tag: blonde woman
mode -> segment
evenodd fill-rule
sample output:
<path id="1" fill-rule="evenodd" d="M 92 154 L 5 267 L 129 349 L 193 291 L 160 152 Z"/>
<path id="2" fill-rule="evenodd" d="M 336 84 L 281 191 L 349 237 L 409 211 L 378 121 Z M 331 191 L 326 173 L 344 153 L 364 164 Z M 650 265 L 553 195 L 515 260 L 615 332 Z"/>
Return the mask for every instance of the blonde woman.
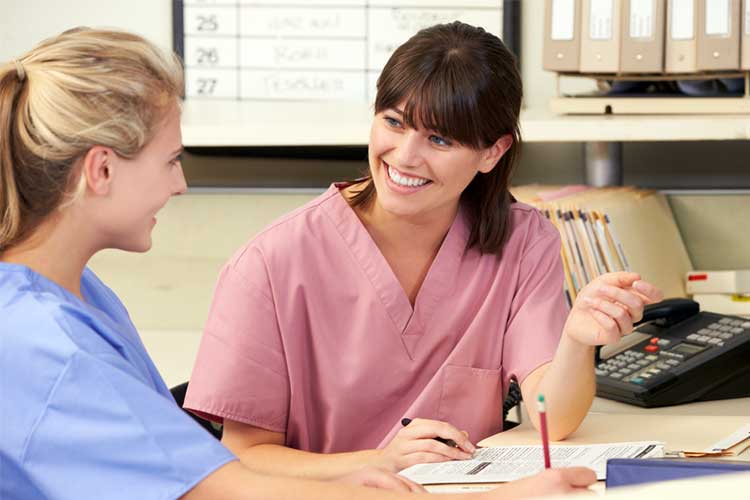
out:
<path id="1" fill-rule="evenodd" d="M 157 213 L 171 197 L 187 189 L 180 162 L 181 145 L 179 96 L 182 88 L 182 70 L 174 57 L 166 57 L 142 38 L 122 32 L 76 29 L 46 41 L 22 57 L 0 66 L 0 319 L 0 427 L 0 498 L 7 499 L 174 499 L 275 498 L 350 499 L 400 498 L 406 492 L 422 490 L 416 484 L 379 469 L 363 469 L 342 478 L 343 482 L 399 490 L 389 492 L 340 484 L 261 476 L 250 471 L 178 408 L 143 346 L 123 304 L 86 266 L 91 256 L 110 247 L 139 253 L 149 250 Z M 556 470 L 506 486 L 482 498 L 507 498 L 570 491 L 593 482 L 591 470 Z"/>

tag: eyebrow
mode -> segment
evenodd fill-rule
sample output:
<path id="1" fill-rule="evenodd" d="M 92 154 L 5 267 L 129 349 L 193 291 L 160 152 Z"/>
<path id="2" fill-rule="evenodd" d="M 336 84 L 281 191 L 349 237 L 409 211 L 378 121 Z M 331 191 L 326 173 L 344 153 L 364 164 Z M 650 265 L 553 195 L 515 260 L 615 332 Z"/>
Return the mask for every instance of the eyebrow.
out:
<path id="1" fill-rule="evenodd" d="M 394 107 L 393 108 L 389 108 L 393 111 L 402 116 L 404 115 L 404 111 L 398 108 Z"/>

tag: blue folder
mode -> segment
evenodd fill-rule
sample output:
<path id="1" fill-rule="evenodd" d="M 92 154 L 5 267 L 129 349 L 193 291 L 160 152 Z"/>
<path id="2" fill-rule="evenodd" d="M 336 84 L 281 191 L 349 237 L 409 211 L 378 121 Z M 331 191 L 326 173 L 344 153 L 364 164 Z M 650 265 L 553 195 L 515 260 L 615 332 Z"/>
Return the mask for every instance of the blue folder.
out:
<path id="1" fill-rule="evenodd" d="M 618 487 L 659 481 L 663 481 L 736 472 L 750 472 L 750 462 L 700 459 L 653 458 L 655 459 L 608 459 L 607 464 L 606 487 Z"/>

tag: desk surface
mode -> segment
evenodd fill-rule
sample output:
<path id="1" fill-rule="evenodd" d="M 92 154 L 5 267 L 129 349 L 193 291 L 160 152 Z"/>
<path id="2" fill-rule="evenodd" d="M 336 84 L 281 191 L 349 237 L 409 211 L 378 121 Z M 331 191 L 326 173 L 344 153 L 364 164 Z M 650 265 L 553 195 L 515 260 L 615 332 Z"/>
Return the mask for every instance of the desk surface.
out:
<path id="1" fill-rule="evenodd" d="M 750 423 L 750 414 L 743 416 L 668 415 L 660 414 L 614 414 L 590 413 L 584 420 L 579 429 L 565 440 L 565 444 L 584 444 L 635 441 L 664 441 L 666 450 L 701 451 L 721 439 L 728 436 L 740 427 Z M 540 436 L 527 419 L 523 424 L 509 431 L 497 434 L 479 442 L 480 446 L 497 446 L 539 444 Z M 731 459 L 750 459 L 750 449 L 743 453 Z"/>
<path id="2" fill-rule="evenodd" d="M 602 398 L 595 398 L 589 413 L 656 415 L 693 415 L 716 416 L 746 416 L 750 421 L 750 397 L 726 400 L 701 402 L 657 408 L 643 408 Z"/>

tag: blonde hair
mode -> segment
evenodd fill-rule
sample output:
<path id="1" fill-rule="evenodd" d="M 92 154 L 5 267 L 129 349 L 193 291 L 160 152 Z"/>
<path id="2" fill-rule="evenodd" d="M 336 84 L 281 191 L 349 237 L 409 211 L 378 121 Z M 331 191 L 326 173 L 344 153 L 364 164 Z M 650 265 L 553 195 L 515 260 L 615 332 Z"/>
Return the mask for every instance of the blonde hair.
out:
<path id="1" fill-rule="evenodd" d="M 174 54 L 166 55 L 142 37 L 126 32 L 77 28 L 44 41 L 25 55 L 0 66 L 0 251 L 24 240 L 54 210 L 65 202 L 65 198 L 81 190 L 80 181 L 71 193 L 74 166 L 94 145 L 106 146 L 122 157 L 133 158 L 149 142 L 169 107 L 177 102 L 183 88 L 183 74 L 180 62 Z"/>

